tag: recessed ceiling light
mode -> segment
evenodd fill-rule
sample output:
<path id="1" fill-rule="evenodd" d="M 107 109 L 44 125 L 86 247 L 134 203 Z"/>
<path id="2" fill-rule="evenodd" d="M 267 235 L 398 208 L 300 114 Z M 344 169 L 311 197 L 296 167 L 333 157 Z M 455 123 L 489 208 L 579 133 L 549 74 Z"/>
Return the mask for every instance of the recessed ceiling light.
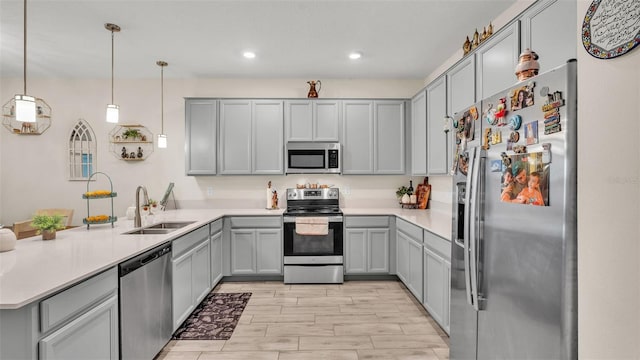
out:
<path id="1" fill-rule="evenodd" d="M 349 58 L 353 60 L 356 60 L 361 58 L 362 54 L 359 52 L 353 52 L 349 54 Z"/>
<path id="2" fill-rule="evenodd" d="M 243 53 L 243 56 L 248 59 L 252 59 L 256 57 L 256 54 L 253 52 L 247 51 Z"/>

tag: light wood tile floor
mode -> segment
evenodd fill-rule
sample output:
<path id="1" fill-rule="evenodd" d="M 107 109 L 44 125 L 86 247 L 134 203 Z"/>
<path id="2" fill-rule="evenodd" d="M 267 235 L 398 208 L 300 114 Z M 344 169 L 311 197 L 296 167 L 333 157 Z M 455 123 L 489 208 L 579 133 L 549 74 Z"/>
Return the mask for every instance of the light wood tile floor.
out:
<path id="1" fill-rule="evenodd" d="M 252 292 L 252 295 L 230 340 L 196 341 L 192 340 L 170 341 L 158 356 L 156 360 L 316 360 L 448 360 L 449 350 L 449 338 L 399 281 L 349 281 L 339 285 L 286 285 L 281 282 L 231 282 L 219 284 L 213 292 Z"/>

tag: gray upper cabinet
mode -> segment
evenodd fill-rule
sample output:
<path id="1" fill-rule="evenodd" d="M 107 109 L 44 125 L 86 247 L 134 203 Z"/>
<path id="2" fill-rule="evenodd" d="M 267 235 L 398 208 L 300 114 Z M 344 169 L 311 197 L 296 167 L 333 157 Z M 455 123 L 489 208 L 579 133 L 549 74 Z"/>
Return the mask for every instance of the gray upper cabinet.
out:
<path id="1" fill-rule="evenodd" d="M 474 103 L 476 102 L 475 93 L 475 55 L 470 55 L 470 56 L 446 72 L 447 86 L 447 114 L 451 116 Z"/>
<path id="2" fill-rule="evenodd" d="M 252 123 L 252 104 L 250 100 L 220 100 L 220 174 L 250 174 L 252 169 L 251 166 L 251 151 L 252 133 L 251 129 Z"/>
<path id="3" fill-rule="evenodd" d="M 342 170 L 343 174 L 373 174 L 374 142 L 374 129 L 373 102 L 364 100 L 345 100 L 343 103 L 343 146 L 342 157 L 343 165 Z"/>
<path id="4" fill-rule="evenodd" d="M 412 138 L 411 145 L 411 171 L 412 175 L 427 175 L 427 115 L 426 94 L 426 90 L 422 90 L 411 100 L 411 134 Z"/>
<path id="5" fill-rule="evenodd" d="M 343 102 L 343 174 L 405 174 L 404 145 L 405 117 L 403 100 L 381 100 L 377 101 L 349 100 Z"/>
<path id="6" fill-rule="evenodd" d="M 380 100 L 374 102 L 374 174 L 405 174 L 405 144 L 404 140 L 405 128 L 405 124 L 404 101 L 400 100 Z"/>
<path id="7" fill-rule="evenodd" d="M 449 147 L 447 143 L 448 138 L 447 134 L 443 131 L 444 118 L 447 113 L 446 90 L 447 90 L 445 77 L 443 76 L 431 83 L 426 89 L 427 107 L 427 173 L 430 175 L 447 174 L 447 170 Z"/>
<path id="8" fill-rule="evenodd" d="M 252 125 L 253 147 L 252 170 L 252 174 L 282 174 L 284 170 L 283 117 L 283 102 L 275 100 L 262 100 L 258 101 L 253 101 L 253 114 Z"/>
<path id="9" fill-rule="evenodd" d="M 290 100 L 285 103 L 285 137 L 286 141 L 339 141 L 340 137 L 340 101 L 334 100 Z"/>
<path id="10" fill-rule="evenodd" d="M 521 18 L 521 39 L 522 49 L 529 48 L 539 54 L 540 72 L 544 72 L 565 64 L 567 60 L 577 57 L 576 33 L 576 1 L 544 0 L 538 2 L 524 13 Z"/>
<path id="11" fill-rule="evenodd" d="M 186 99 L 185 104 L 186 119 L 185 140 L 185 153 L 186 175 L 216 175 L 216 170 L 217 124 L 216 122 L 217 110 L 217 100 L 211 99 Z"/>
<path id="12" fill-rule="evenodd" d="M 220 174 L 282 174 L 284 170 L 283 161 L 283 101 L 275 100 L 220 100 Z"/>
<path id="13" fill-rule="evenodd" d="M 478 70 L 476 74 L 476 92 L 477 98 L 481 99 L 496 94 L 497 92 L 517 83 L 517 79 L 515 75 L 515 68 L 517 64 L 520 50 L 519 44 L 520 40 L 519 29 L 519 22 L 517 21 L 512 24 L 502 29 L 487 40 L 478 48 L 476 53 Z"/>

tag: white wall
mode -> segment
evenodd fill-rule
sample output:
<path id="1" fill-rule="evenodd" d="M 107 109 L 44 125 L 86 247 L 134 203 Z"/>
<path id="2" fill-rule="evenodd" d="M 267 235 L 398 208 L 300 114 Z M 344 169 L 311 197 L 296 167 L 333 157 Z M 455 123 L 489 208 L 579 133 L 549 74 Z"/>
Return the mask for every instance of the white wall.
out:
<path id="1" fill-rule="evenodd" d="M 640 160 L 640 147 L 638 143 L 640 136 L 640 49 L 636 48 L 630 53 L 619 58 L 608 60 L 598 60 L 589 55 L 582 46 L 579 30 L 577 31 L 578 43 L 578 157 L 578 217 L 579 315 L 579 353 L 581 359 L 640 359 Z M 590 1 L 580 0 L 577 7 L 577 28 L 580 29 Z"/>
<path id="2" fill-rule="evenodd" d="M 165 131 L 168 135 L 169 149 L 157 149 L 143 162 L 127 162 L 120 160 L 109 151 L 108 134 L 114 126 L 104 121 L 105 106 L 110 100 L 110 79 L 75 80 L 61 79 L 29 79 L 29 93 L 47 100 L 53 110 L 52 128 L 40 136 L 19 136 L 0 129 L 1 198 L 0 223 L 10 224 L 18 220 L 28 219 L 37 208 L 56 207 L 71 207 L 75 209 L 74 224 L 81 224 L 81 219 L 87 215 L 87 205 L 80 195 L 86 191 L 86 182 L 67 181 L 66 147 L 70 129 L 80 117 L 92 126 L 98 140 L 97 171 L 109 173 L 118 196 L 115 200 L 115 214 L 121 216 L 134 201 L 134 192 L 137 185 L 146 185 L 152 198 L 160 199 L 169 182 L 176 182 L 175 195 L 186 206 L 220 206 L 249 207 L 264 206 L 264 189 L 270 179 L 279 191 L 294 186 L 296 182 L 319 181 L 351 189 L 350 194 L 344 194 L 345 206 L 364 206 L 370 203 L 368 199 L 377 198 L 386 204 L 395 205 L 395 191 L 400 185 L 408 184 L 409 176 L 345 176 L 305 177 L 283 176 L 240 176 L 188 177 L 184 175 L 184 97 L 244 97 L 305 98 L 308 90 L 305 79 L 165 79 Z M 130 80 L 115 80 L 115 102 L 121 106 L 121 123 L 146 125 L 154 134 L 160 133 L 160 79 Z M 423 85 L 421 80 L 327 80 L 323 81 L 321 98 L 410 98 Z M 1 99 L 9 99 L 22 88 L 21 79 L 2 79 Z M 108 200 L 91 201 L 91 214 L 108 212 Z M 98 182 L 90 185 L 92 190 L 107 188 L 104 178 L 98 177 Z M 448 197 L 435 190 L 432 199 Z M 209 187 L 213 188 L 213 196 L 206 195 Z M 445 192 L 449 185 L 441 182 Z"/>

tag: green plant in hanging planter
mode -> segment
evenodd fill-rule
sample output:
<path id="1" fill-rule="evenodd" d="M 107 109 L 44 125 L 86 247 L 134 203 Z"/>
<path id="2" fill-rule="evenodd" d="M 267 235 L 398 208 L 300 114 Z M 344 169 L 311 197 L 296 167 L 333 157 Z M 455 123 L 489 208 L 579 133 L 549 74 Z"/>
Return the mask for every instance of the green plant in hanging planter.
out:
<path id="1" fill-rule="evenodd" d="M 141 135 L 141 134 L 138 129 L 126 129 L 122 134 L 123 138 L 126 139 L 136 139 L 140 137 Z"/>

